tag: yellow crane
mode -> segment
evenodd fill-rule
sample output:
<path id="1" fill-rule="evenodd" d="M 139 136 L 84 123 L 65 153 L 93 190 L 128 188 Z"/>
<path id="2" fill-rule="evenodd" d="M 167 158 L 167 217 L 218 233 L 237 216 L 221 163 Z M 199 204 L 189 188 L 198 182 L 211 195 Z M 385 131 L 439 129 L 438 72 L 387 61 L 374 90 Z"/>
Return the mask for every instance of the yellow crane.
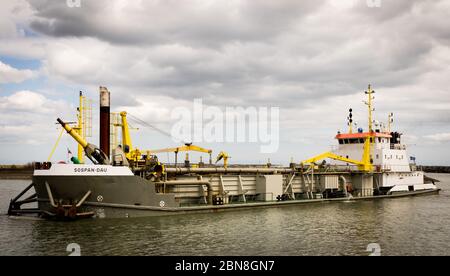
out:
<path id="1" fill-rule="evenodd" d="M 361 161 L 356 160 L 343 157 L 335 154 L 331 152 L 327 152 L 323 153 L 301 162 L 301 165 L 311 164 L 311 165 L 315 164 L 315 162 L 326 159 L 328 158 L 353 164 L 358 166 L 359 171 L 364 171 L 368 172 L 373 171 L 373 165 L 371 164 L 370 155 L 371 141 L 371 137 L 366 137 L 365 139 L 363 156 Z"/>
<path id="2" fill-rule="evenodd" d="M 64 122 L 59 118 L 58 117 L 57 121 L 66 131 L 84 150 L 85 154 L 94 164 L 109 165 L 109 159 L 105 153 L 101 151 L 102 150 L 95 145 L 88 143 L 78 132 L 78 131 L 71 127 L 66 123 Z"/>
<path id="3" fill-rule="evenodd" d="M 129 130 L 129 126 L 127 118 L 127 112 L 123 111 L 124 112 L 120 112 L 121 119 L 122 123 L 121 122 L 122 134 L 122 146 L 127 158 L 131 160 L 136 158 L 138 153 L 133 148 L 132 142 Z"/>
<path id="4" fill-rule="evenodd" d="M 210 165 L 212 162 L 212 151 L 211 149 L 207 149 L 191 144 L 185 144 L 184 146 L 172 148 L 168 148 L 152 150 L 145 151 L 149 154 L 166 153 L 171 152 L 175 153 L 175 163 L 177 163 L 178 155 L 179 152 L 189 152 L 193 151 L 198 152 L 205 153 L 209 154 Z"/>
<path id="5" fill-rule="evenodd" d="M 141 159 L 144 152 L 147 156 L 147 158 L 158 153 L 166 153 L 171 152 L 175 153 L 175 163 L 177 163 L 178 155 L 179 152 L 189 152 L 193 151 L 198 152 L 205 153 L 209 154 L 210 159 L 210 163 L 212 163 L 212 150 L 203 148 L 192 144 L 186 144 L 179 147 L 169 148 L 150 150 L 141 150 L 137 148 L 133 148 L 132 142 L 129 130 L 129 126 L 127 118 L 127 112 L 123 111 L 124 112 L 120 112 L 121 119 L 122 137 L 122 146 L 126 155 L 127 159 L 137 161 Z"/>
<path id="6" fill-rule="evenodd" d="M 92 100 L 85 97 L 81 90 L 79 93 L 79 106 L 77 109 L 77 122 L 71 122 L 65 124 L 77 124 L 71 128 L 79 135 L 81 139 L 86 140 L 87 137 L 92 137 Z M 84 164 L 84 152 L 85 150 L 82 145 L 78 142 L 77 156 L 76 160 L 77 164 Z M 64 132 L 64 128 L 62 128 L 60 133 L 54 146 L 48 158 L 49 163 L 53 156 L 61 139 Z"/>
<path id="7" fill-rule="evenodd" d="M 372 90 L 370 84 L 367 91 L 364 93 L 368 95 L 368 101 L 364 103 L 368 106 L 368 127 L 369 131 L 364 138 L 364 144 L 362 160 L 356 160 L 342 157 L 331 152 L 326 152 L 313 157 L 308 159 L 301 162 L 301 165 L 310 164 L 312 165 L 316 162 L 327 158 L 345 162 L 357 165 L 359 171 L 369 172 L 373 171 L 373 166 L 371 160 L 371 145 L 375 139 L 376 134 L 373 130 L 373 126 L 372 113 L 374 111 L 373 106 L 373 94 L 376 92 Z M 350 131 L 351 134 L 351 128 Z"/>
<path id="8" fill-rule="evenodd" d="M 228 154 L 225 152 L 223 151 L 218 154 L 220 155 L 218 155 L 216 160 L 216 164 L 223 159 L 224 161 L 224 168 L 227 168 L 228 166 L 228 159 L 230 158 Z"/>
<path id="9" fill-rule="evenodd" d="M 79 95 L 79 106 L 77 109 L 77 113 L 78 125 L 73 128 L 85 141 L 87 137 L 92 137 L 92 101 L 86 98 L 80 90 Z M 80 163 L 84 165 L 84 149 L 79 143 L 78 145 L 77 156 Z"/>

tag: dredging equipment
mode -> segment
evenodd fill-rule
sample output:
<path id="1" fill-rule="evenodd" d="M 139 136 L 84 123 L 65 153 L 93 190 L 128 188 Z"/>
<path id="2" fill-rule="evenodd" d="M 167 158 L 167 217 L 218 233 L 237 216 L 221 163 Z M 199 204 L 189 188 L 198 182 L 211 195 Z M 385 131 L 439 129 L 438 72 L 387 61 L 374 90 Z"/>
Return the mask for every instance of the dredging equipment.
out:
<path id="1" fill-rule="evenodd" d="M 142 150 L 132 144 L 126 112 L 121 112 L 122 145 L 113 148 L 110 159 L 109 139 L 110 133 L 110 93 L 106 87 L 100 87 L 100 147 L 90 143 L 80 135 L 79 131 L 58 118 L 58 122 L 84 151 L 86 156 L 93 164 L 36 163 L 33 175 L 33 183 L 11 201 L 8 214 L 12 215 L 37 214 L 41 216 L 62 218 L 155 216 L 207 212 L 215 212 L 250 208 L 301 205 L 307 203 L 370 200 L 432 194 L 439 192 L 434 180 L 425 176 L 411 160 L 402 141 L 400 132 L 392 130 L 393 114 L 389 113 L 387 125 L 373 119 L 373 101 L 375 92 L 370 85 L 366 91 L 368 112 L 368 123 L 366 131 L 362 127 L 354 128 L 352 108 L 348 111 L 348 132 L 338 132 L 335 137 L 337 145 L 334 149 L 296 163 L 291 160 L 289 167 L 268 164 L 262 165 L 230 164 L 228 153 L 222 151 L 215 161 L 224 161 L 223 167 L 212 163 L 212 150 L 187 143 L 181 146 L 154 150 Z M 157 154 L 174 152 L 176 156 L 180 151 L 206 153 L 210 156 L 210 164 L 193 163 L 187 158 L 183 167 L 168 163 L 160 163 Z M 22 206 L 29 203 L 38 203 L 38 208 L 23 209 Z M 36 192 L 28 196 L 24 195 L 33 188 Z"/>

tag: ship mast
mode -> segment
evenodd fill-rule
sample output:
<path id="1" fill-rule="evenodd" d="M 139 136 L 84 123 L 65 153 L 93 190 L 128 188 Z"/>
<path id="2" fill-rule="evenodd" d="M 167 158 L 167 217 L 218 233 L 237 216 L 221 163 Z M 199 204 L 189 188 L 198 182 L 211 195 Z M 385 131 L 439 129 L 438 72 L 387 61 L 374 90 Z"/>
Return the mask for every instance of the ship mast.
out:
<path id="1" fill-rule="evenodd" d="M 395 115 L 391 112 L 388 117 L 388 131 L 390 134 L 391 130 L 392 124 L 394 121 L 393 116 Z"/>
<path id="2" fill-rule="evenodd" d="M 364 171 L 372 171 L 373 169 L 371 153 L 371 145 L 374 141 L 375 140 L 372 135 L 374 135 L 373 126 L 373 119 L 372 112 L 374 111 L 373 104 L 374 96 L 372 95 L 376 92 L 372 90 L 370 83 L 368 86 L 368 90 L 364 93 L 368 95 L 368 101 L 364 103 L 368 106 L 368 123 L 369 133 L 367 137 L 365 139 L 363 151 L 363 156 L 362 160 L 363 166 L 362 166 Z"/>
<path id="3" fill-rule="evenodd" d="M 82 90 L 79 93 L 79 106 L 77 109 L 77 125 L 72 128 L 84 139 L 92 136 L 92 101 L 84 96 Z M 78 143 L 77 157 L 80 163 L 80 164 L 84 164 L 85 149 Z"/>
<path id="4" fill-rule="evenodd" d="M 351 107 L 349 110 L 349 115 L 347 119 L 348 119 L 349 133 L 350 134 L 354 133 L 353 132 L 353 115 L 352 113 L 353 111 Z"/>
<path id="5" fill-rule="evenodd" d="M 85 138 L 85 133 L 83 133 L 84 125 L 84 118 L 83 114 L 84 110 L 83 101 L 83 94 L 80 90 L 79 96 L 79 100 L 78 117 L 78 126 L 76 129 L 81 137 Z M 81 164 L 84 164 L 84 149 L 79 143 L 77 153 L 78 159 Z"/>
<path id="6" fill-rule="evenodd" d="M 372 101 L 374 100 L 374 96 L 372 95 L 376 92 L 375 91 L 371 89 L 371 85 L 369 83 L 368 90 L 364 93 L 368 95 L 368 101 L 364 103 L 368 106 L 368 124 L 369 132 L 372 133 L 373 131 L 373 118 L 372 113 L 374 110 Z"/>

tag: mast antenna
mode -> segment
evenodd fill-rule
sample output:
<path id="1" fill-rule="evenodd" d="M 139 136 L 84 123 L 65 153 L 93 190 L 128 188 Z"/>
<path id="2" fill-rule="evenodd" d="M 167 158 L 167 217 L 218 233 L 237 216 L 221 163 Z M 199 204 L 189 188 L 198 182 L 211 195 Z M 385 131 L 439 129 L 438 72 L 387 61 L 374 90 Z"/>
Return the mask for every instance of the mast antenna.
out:
<path id="1" fill-rule="evenodd" d="M 372 95 L 376 93 L 374 92 L 376 91 L 372 90 L 370 83 L 368 86 L 368 90 L 364 93 L 368 95 L 368 101 L 364 103 L 368 106 L 368 124 L 369 132 L 373 132 L 373 116 L 372 112 L 374 111 L 373 105 L 373 101 L 375 97 Z"/>
<path id="2" fill-rule="evenodd" d="M 391 132 L 391 128 L 394 121 L 394 117 L 393 119 L 394 114 L 391 112 L 388 116 L 388 130 L 389 134 Z"/>

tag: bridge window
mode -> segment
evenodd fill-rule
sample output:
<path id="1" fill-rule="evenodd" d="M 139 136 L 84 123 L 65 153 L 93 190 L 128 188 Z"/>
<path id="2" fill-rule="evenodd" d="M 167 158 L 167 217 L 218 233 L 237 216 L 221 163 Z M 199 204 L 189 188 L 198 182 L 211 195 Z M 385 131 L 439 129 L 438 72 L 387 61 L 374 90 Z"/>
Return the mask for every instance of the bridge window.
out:
<path id="1" fill-rule="evenodd" d="M 338 142 L 340 145 L 345 144 L 364 144 L 365 140 L 362 138 L 354 138 L 350 139 L 338 139 Z"/>

